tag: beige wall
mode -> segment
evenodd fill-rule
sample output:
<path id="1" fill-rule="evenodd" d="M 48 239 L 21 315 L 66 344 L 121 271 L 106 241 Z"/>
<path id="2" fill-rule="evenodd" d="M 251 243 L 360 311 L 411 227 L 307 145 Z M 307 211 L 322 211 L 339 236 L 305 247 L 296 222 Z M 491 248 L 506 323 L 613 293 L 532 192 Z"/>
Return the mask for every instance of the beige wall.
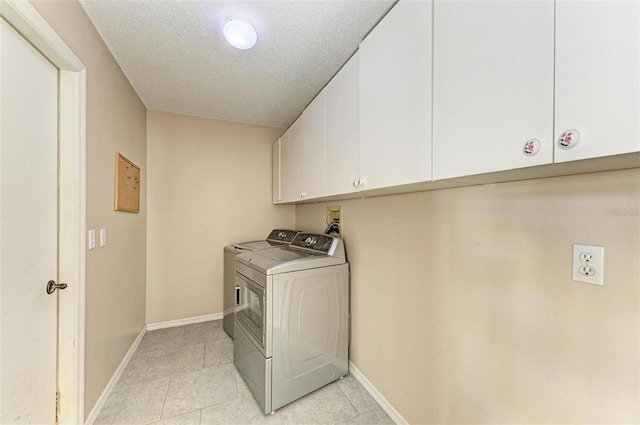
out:
<path id="1" fill-rule="evenodd" d="M 328 203 L 343 205 L 344 238 L 351 269 L 352 361 L 411 424 L 478 423 L 640 423 L 640 366 L 640 169 L 443 190 Z M 605 246 L 605 287 L 572 282 L 570 268 L 572 242 Z M 295 226 L 320 232 L 325 224 L 325 204 L 298 205 Z"/>
<path id="2" fill-rule="evenodd" d="M 75 1 L 33 1 L 33 5 L 87 67 L 87 144 L 86 148 L 87 188 L 87 229 L 107 228 L 108 245 L 86 253 L 85 415 L 88 415 L 126 353 L 145 324 L 146 174 L 146 110 L 101 39 L 79 3 Z M 113 207 L 114 183 L 114 152 L 120 152 L 140 167 L 142 176 L 140 214 L 115 212 Z"/>
<path id="3" fill-rule="evenodd" d="M 271 148 L 284 129 L 153 111 L 148 111 L 148 171 L 149 181 L 148 196 L 149 212 L 148 216 L 147 323 L 154 323 L 222 312 L 223 247 L 231 243 L 265 238 L 271 229 L 277 227 L 292 228 L 294 221 L 294 206 L 275 206 L 271 204 Z"/>

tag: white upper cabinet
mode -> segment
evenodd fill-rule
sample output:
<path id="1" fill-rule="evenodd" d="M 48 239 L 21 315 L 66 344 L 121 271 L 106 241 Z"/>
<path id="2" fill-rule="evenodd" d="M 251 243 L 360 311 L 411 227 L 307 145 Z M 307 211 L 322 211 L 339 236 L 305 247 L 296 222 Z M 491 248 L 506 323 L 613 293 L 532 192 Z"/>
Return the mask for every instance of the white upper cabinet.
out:
<path id="1" fill-rule="evenodd" d="M 358 187 L 352 183 L 359 178 L 359 141 L 358 108 L 359 101 L 358 92 L 358 53 L 357 51 L 324 89 L 325 99 L 325 152 L 326 190 L 327 194 L 332 195 L 354 192 Z"/>
<path id="2" fill-rule="evenodd" d="M 281 193 L 281 137 L 274 144 L 272 150 L 272 200 L 273 204 L 281 202 L 282 198 Z"/>
<path id="3" fill-rule="evenodd" d="M 555 161 L 559 162 L 640 151 L 640 1 L 576 1 L 558 0 L 556 6 L 556 122 L 555 130 L 556 148 Z M 558 141 L 566 130 L 577 130 L 580 138 L 578 143 L 570 147 L 562 147 Z"/>
<path id="4" fill-rule="evenodd" d="M 293 177 L 291 173 L 290 147 L 290 139 L 289 135 L 293 126 L 285 132 L 279 139 L 279 148 L 280 164 L 279 168 L 280 178 L 280 185 L 279 202 L 289 202 L 298 200 L 293 187 Z"/>
<path id="5" fill-rule="evenodd" d="M 359 99 L 360 149 L 360 176 L 363 181 L 362 189 L 370 189 L 431 180 L 431 134 L 432 2 L 400 0 L 362 42 L 359 51 Z"/>
<path id="6" fill-rule="evenodd" d="M 434 63 L 433 176 L 435 180 L 545 164 L 553 162 L 554 1 L 550 0 L 523 1 L 503 0 L 436 0 L 434 7 Z M 525 144 L 531 140 L 538 140 L 530 145 L 539 149 L 534 153 L 525 152 Z"/>
<path id="7" fill-rule="evenodd" d="M 286 159 L 288 166 L 286 176 L 283 180 L 283 198 L 285 202 L 295 201 L 299 201 L 301 197 L 302 189 L 301 183 L 303 170 L 302 163 L 304 160 L 302 156 L 304 152 L 304 147 L 302 129 L 302 115 L 287 129 L 288 137 L 286 144 L 287 150 Z M 286 178 L 286 184 L 284 184 Z"/>
<path id="8" fill-rule="evenodd" d="M 362 42 L 357 52 L 274 146 L 274 202 L 290 202 L 413 183 L 447 179 L 627 153 L 640 152 L 640 0 L 419 0 L 400 0 Z"/>
<path id="9" fill-rule="evenodd" d="M 326 194 L 324 189 L 325 177 L 325 151 L 324 146 L 325 134 L 324 129 L 325 113 L 324 92 L 321 92 L 307 107 L 302 114 L 289 129 L 289 151 L 288 155 L 291 190 L 288 195 L 287 201 L 317 198 Z"/>

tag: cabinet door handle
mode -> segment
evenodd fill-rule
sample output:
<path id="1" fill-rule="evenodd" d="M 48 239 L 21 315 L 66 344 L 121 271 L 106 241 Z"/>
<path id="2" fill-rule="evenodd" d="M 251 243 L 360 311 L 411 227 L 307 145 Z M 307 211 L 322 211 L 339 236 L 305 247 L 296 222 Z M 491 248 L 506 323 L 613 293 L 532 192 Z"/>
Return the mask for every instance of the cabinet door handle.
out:
<path id="1" fill-rule="evenodd" d="M 529 139 L 525 144 L 523 148 L 523 150 L 524 154 L 529 156 L 534 155 L 539 151 L 541 143 L 538 139 Z"/>
<path id="2" fill-rule="evenodd" d="M 240 286 L 236 285 L 235 288 L 235 299 L 236 297 L 235 304 L 236 306 L 240 305 Z"/>
<path id="3" fill-rule="evenodd" d="M 580 132 L 575 129 L 568 129 L 562 133 L 558 140 L 559 145 L 564 148 L 569 148 L 573 147 L 579 143 L 580 139 Z"/>

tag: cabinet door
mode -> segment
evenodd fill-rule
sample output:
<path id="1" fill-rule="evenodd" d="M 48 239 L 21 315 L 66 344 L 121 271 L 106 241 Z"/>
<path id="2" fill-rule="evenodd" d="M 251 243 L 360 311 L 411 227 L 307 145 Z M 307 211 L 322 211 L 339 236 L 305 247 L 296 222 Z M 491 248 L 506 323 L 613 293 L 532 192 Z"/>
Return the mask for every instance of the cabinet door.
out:
<path id="1" fill-rule="evenodd" d="M 359 101 L 358 94 L 358 52 L 344 65 L 344 66 L 325 88 L 325 148 L 326 194 L 333 195 L 347 193 L 357 190 L 353 182 L 359 178 L 359 160 L 358 105 Z"/>
<path id="2" fill-rule="evenodd" d="M 290 135 L 292 126 L 279 138 L 280 144 L 280 196 L 281 202 L 290 202 L 298 200 L 295 192 L 292 172 L 291 169 L 290 144 Z"/>
<path id="3" fill-rule="evenodd" d="M 272 148 L 272 202 L 275 204 L 281 202 L 281 181 L 280 164 L 281 160 L 280 157 L 280 153 L 281 139 L 279 138 L 274 144 Z"/>
<path id="4" fill-rule="evenodd" d="M 553 96 L 554 2 L 550 0 L 524 1 L 500 0 L 476 0 L 472 1 L 436 0 L 434 7 L 434 61 L 433 180 L 546 164 L 553 162 Z M 534 154 L 524 153 L 525 143 L 532 139 L 539 140 L 539 150 Z"/>
<path id="5" fill-rule="evenodd" d="M 558 0 L 556 7 L 556 122 L 555 131 L 557 147 L 555 161 L 559 162 L 640 151 L 640 1 L 576 1 Z M 569 148 L 563 148 L 557 141 L 567 129 L 576 129 L 580 134 L 579 143 Z"/>
<path id="6" fill-rule="evenodd" d="M 301 181 L 304 170 L 302 166 L 304 151 L 302 116 L 302 114 L 290 127 L 288 131 L 289 135 L 288 150 L 288 162 L 289 166 L 288 170 L 289 176 L 287 190 L 285 199 L 289 201 L 298 201 L 302 192 L 302 186 Z"/>
<path id="7" fill-rule="evenodd" d="M 360 160 L 361 176 L 364 180 L 364 189 L 368 189 L 431 180 L 431 78 L 432 2 L 400 0 L 362 42 L 359 51 L 359 80 Z"/>
<path id="8" fill-rule="evenodd" d="M 324 195 L 325 170 L 324 165 L 324 94 L 321 92 L 309 105 L 295 123 L 289 129 L 289 150 L 290 172 L 294 199 L 299 200 L 319 197 Z"/>

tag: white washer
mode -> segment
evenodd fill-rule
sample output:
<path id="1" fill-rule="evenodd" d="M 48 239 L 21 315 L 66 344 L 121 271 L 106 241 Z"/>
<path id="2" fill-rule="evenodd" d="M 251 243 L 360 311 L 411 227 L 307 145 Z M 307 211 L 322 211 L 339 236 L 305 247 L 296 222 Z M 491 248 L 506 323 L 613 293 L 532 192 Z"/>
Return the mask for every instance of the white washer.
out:
<path id="1" fill-rule="evenodd" d="M 238 289 L 235 284 L 235 258 L 237 254 L 262 249 L 271 248 L 291 243 L 298 231 L 294 230 L 280 229 L 273 229 L 266 240 L 253 241 L 234 244 L 224 247 L 224 254 L 223 291 L 223 327 L 226 333 L 233 339 L 234 335 L 234 326 L 233 322 L 234 308 L 238 299 Z"/>
<path id="2" fill-rule="evenodd" d="M 240 254 L 236 258 L 236 285 L 240 287 L 240 302 L 235 309 L 234 363 L 265 415 L 347 374 L 348 370 L 349 323 L 349 267 L 346 261 L 343 243 L 340 238 L 319 234 L 299 233 L 290 245 Z"/>

